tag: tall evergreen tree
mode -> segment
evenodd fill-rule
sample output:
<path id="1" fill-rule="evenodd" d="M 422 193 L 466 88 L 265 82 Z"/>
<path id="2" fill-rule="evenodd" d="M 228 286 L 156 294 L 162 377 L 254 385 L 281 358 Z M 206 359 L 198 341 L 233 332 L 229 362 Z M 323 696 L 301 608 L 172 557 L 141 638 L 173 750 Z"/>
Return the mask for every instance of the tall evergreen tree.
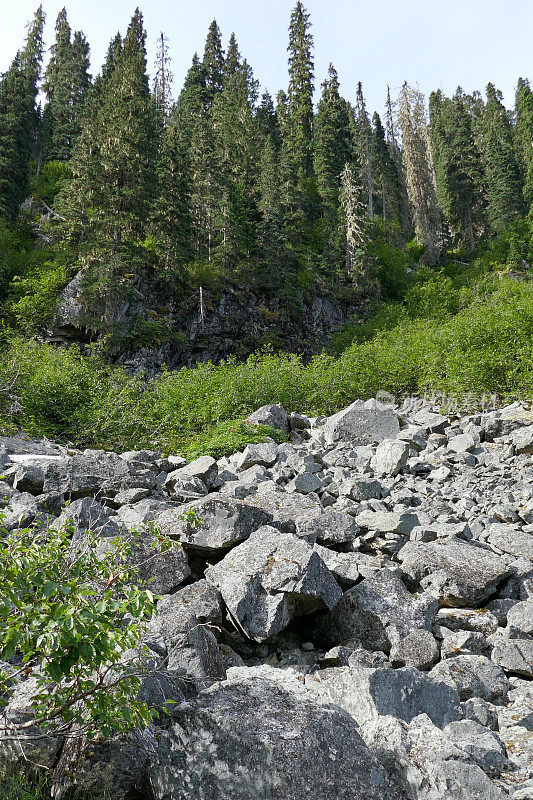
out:
<path id="1" fill-rule="evenodd" d="M 55 42 L 51 49 L 52 53 L 45 75 L 44 85 L 47 101 L 43 116 L 43 155 L 46 160 L 66 160 L 70 157 L 74 143 L 80 132 L 81 118 L 90 87 L 89 64 L 89 47 L 82 32 L 76 32 L 71 41 L 71 28 L 68 23 L 66 9 L 62 8 L 58 15 L 55 28 L 56 34 Z"/>
<path id="2" fill-rule="evenodd" d="M 169 269 L 185 265 L 194 258 L 192 219 L 190 167 L 188 150 L 177 124 L 168 123 L 163 132 L 158 167 L 158 194 L 152 210 L 150 231 L 154 234 L 164 268 Z"/>
<path id="3" fill-rule="evenodd" d="M 310 29 L 309 15 L 299 0 L 291 15 L 289 31 L 289 80 L 288 103 L 288 149 L 297 175 L 304 179 L 310 174 L 312 166 L 313 94 L 314 65 L 312 52 L 313 39 Z"/>
<path id="4" fill-rule="evenodd" d="M 515 138 L 517 158 L 520 166 L 524 182 L 524 197 L 529 209 L 533 204 L 533 94 L 528 80 L 519 78 L 517 86 L 515 104 Z"/>
<path id="5" fill-rule="evenodd" d="M 371 157 L 371 148 L 372 130 L 364 98 L 361 81 L 357 86 L 355 112 L 355 140 L 358 156 L 362 171 L 361 179 L 367 190 L 367 210 L 370 220 L 374 219 L 373 200 L 374 188 L 373 183 Z"/>
<path id="6" fill-rule="evenodd" d="M 354 168 L 346 163 L 341 176 L 340 205 L 340 218 L 345 244 L 345 275 L 356 290 L 362 294 L 374 293 L 375 289 L 373 271 L 373 262 L 368 249 L 369 240 L 368 229 L 368 211 L 366 207 L 366 199 L 360 177 L 360 169 Z"/>
<path id="7" fill-rule="evenodd" d="M 483 223 L 483 194 L 481 158 L 474 140 L 470 115 L 465 104 L 464 95 L 460 87 L 452 100 L 443 97 L 440 91 L 432 93 L 430 100 L 431 139 L 435 168 L 437 196 L 439 205 L 455 236 L 462 245 L 467 244 L 473 251 L 475 247 L 476 230 L 480 230 Z"/>
<path id="8" fill-rule="evenodd" d="M 0 213 L 12 221 L 16 219 L 21 204 L 27 196 L 29 188 L 30 172 L 30 164 L 36 140 L 39 118 L 36 102 L 42 57 L 42 36 L 44 21 L 43 7 L 39 7 L 29 28 L 24 48 L 16 56 L 9 69 L 2 77 L 0 84 Z"/>
<path id="9" fill-rule="evenodd" d="M 169 43 L 168 38 L 162 31 L 158 38 L 153 89 L 156 106 L 161 114 L 165 122 L 169 121 L 172 105 L 172 89 L 173 75 L 170 64 Z"/>
<path id="10" fill-rule="evenodd" d="M 232 77 L 241 67 L 241 55 L 238 46 L 235 34 L 232 32 L 228 45 L 228 49 L 225 61 L 224 73 L 226 78 Z"/>
<path id="11" fill-rule="evenodd" d="M 208 107 L 211 106 L 217 93 L 222 91 L 224 79 L 225 65 L 225 58 L 224 51 L 222 47 L 221 36 L 216 20 L 213 20 L 209 28 L 206 40 L 202 64 L 205 82 L 206 100 Z"/>
<path id="12" fill-rule="evenodd" d="M 373 117 L 373 124 L 370 149 L 370 155 L 375 197 L 375 208 L 385 222 L 393 222 L 401 226 L 402 220 L 402 182 L 397 160 L 395 159 L 385 138 L 385 132 L 378 113 L 376 112 Z"/>
<path id="13" fill-rule="evenodd" d="M 69 227 L 80 234 L 83 262 L 96 265 L 97 284 L 106 319 L 108 308 L 120 286 L 120 274 L 138 265 L 138 244 L 145 235 L 152 201 L 156 193 L 157 121 L 155 105 L 151 95 L 146 70 L 145 34 L 141 12 L 137 9 L 132 19 L 120 51 L 116 38 L 110 52 L 111 58 L 105 66 L 105 76 L 99 84 L 98 94 L 91 106 L 84 130 L 75 148 L 71 164 L 73 179 L 58 199 L 58 206 Z"/>
<path id="14" fill-rule="evenodd" d="M 525 210 L 523 198 L 523 185 L 513 145 L 513 134 L 510 120 L 502 101 L 502 95 L 490 82 L 486 88 L 487 100 L 477 124 L 478 144 L 485 173 L 487 192 L 487 210 L 489 222 L 493 231 L 497 232 L 503 229 Z"/>
<path id="15" fill-rule="evenodd" d="M 321 199 L 325 233 L 328 243 L 328 253 L 334 261 L 339 255 L 333 243 L 336 238 L 341 174 L 346 163 L 352 161 L 353 151 L 350 124 L 350 111 L 348 103 L 340 96 L 338 75 L 334 67 L 330 64 L 327 78 L 322 85 L 322 94 L 318 106 L 314 128 L 314 167 Z"/>
<path id="16" fill-rule="evenodd" d="M 437 201 L 433 163 L 429 139 L 424 98 L 421 93 L 404 83 L 400 94 L 399 107 L 399 122 L 402 136 L 403 152 L 407 189 L 413 212 L 415 231 L 418 241 L 426 246 L 426 258 L 428 265 L 432 266 L 436 264 L 441 246 L 442 230 L 440 214 Z"/>
<path id="17" fill-rule="evenodd" d="M 256 117 L 258 125 L 258 134 L 264 142 L 269 136 L 277 150 L 281 143 L 281 133 L 273 101 L 271 96 L 266 90 L 261 97 L 261 101 L 256 111 Z"/>
<path id="18" fill-rule="evenodd" d="M 204 70 L 198 55 L 195 52 L 190 69 L 187 73 L 184 84 L 173 111 L 173 118 L 179 126 L 184 141 L 190 145 L 193 133 L 198 120 L 206 110 L 207 101 Z"/>

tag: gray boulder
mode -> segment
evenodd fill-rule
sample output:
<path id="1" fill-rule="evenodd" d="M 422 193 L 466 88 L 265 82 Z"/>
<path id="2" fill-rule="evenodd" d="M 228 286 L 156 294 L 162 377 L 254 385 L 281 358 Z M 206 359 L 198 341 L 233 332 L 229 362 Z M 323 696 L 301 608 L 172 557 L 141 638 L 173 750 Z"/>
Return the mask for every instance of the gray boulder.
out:
<path id="1" fill-rule="evenodd" d="M 358 400 L 348 407 L 328 418 L 324 426 L 325 443 L 329 447 L 340 441 L 348 441 L 353 444 L 368 444 L 374 442 L 380 442 L 385 439 L 394 438 L 399 432 L 400 428 L 397 413 L 391 408 L 383 406 L 375 401 L 365 402 Z"/>
<path id="2" fill-rule="evenodd" d="M 116 454 L 95 450 L 87 450 L 71 457 L 52 461 L 44 467 L 43 492 L 62 493 L 72 500 L 90 495 L 104 496 L 108 493 L 115 494 L 122 488 L 128 485 L 133 477 L 133 472 L 126 462 Z"/>
<path id="3" fill-rule="evenodd" d="M 111 519 L 114 512 L 110 509 L 103 506 L 97 501 L 90 497 L 85 497 L 74 501 L 65 508 L 53 524 L 54 528 L 59 529 L 68 524 L 74 528 L 74 540 L 85 531 L 90 531 L 103 537 L 115 537 L 124 532 L 119 525 Z"/>
<path id="4" fill-rule="evenodd" d="M 533 599 L 518 602 L 510 608 L 507 614 L 508 635 L 512 638 L 525 638 L 533 636 Z"/>
<path id="5" fill-rule="evenodd" d="M 169 736 L 162 740 L 157 761 L 151 773 L 151 787 L 155 800 L 253 800 L 260 797 L 266 800 L 358 800 L 402 800 L 402 793 L 397 789 L 361 738 L 355 721 L 340 708 L 320 706 L 293 673 L 262 666 L 249 669 L 234 668 L 228 671 L 228 679 L 211 687 L 194 700 L 176 708 Z"/>
<path id="6" fill-rule="evenodd" d="M 398 439 L 384 439 L 378 446 L 375 454 L 371 461 L 371 468 L 378 477 L 387 476 L 396 476 L 407 462 L 409 457 L 410 449 L 409 444 Z"/>
<path id="7" fill-rule="evenodd" d="M 405 722 L 409 723 L 420 714 L 426 714 L 437 727 L 442 728 L 448 723 L 462 719 L 458 693 L 451 687 L 427 674 L 410 667 L 395 669 L 383 667 L 375 669 L 353 666 L 322 670 L 306 677 L 305 685 L 326 703 L 334 703 L 347 711 L 359 724 L 363 733 L 366 725 L 381 716 L 389 715 Z"/>
<path id="8" fill-rule="evenodd" d="M 533 425 L 527 425 L 529 426 L 524 426 L 515 431 L 512 435 L 512 441 L 517 454 L 533 454 Z"/>
<path id="9" fill-rule="evenodd" d="M 348 544 L 352 543 L 357 539 L 360 529 L 352 516 L 344 512 L 340 512 L 332 509 L 327 509 L 321 514 L 298 527 L 298 534 L 303 535 L 310 540 L 328 546 L 334 546 Z"/>
<path id="10" fill-rule="evenodd" d="M 264 442 L 266 443 L 251 444 L 246 447 L 240 457 L 236 460 L 235 465 L 239 470 L 245 470 L 252 466 L 259 465 L 266 467 L 273 465 L 276 460 L 278 453 L 278 445 L 272 442 Z"/>
<path id="11" fill-rule="evenodd" d="M 267 512 L 239 500 L 227 498 L 216 494 L 211 495 L 180 507 L 166 511 L 158 518 L 157 522 L 163 534 L 180 541 L 186 549 L 207 552 L 226 549 L 245 540 L 252 532 L 272 521 L 272 516 Z M 182 518 L 189 513 L 195 513 L 197 523 Z"/>
<path id="12" fill-rule="evenodd" d="M 228 553 L 222 561 L 208 568 L 205 574 L 207 581 L 219 589 L 230 612 L 239 626 L 251 639 L 260 642 L 284 629 L 293 618 L 325 607 L 330 609 L 341 599 L 342 591 L 318 554 L 303 540 L 289 533 L 282 533 L 268 525 L 256 531 L 244 542 Z"/>
<path id="13" fill-rule="evenodd" d="M 406 573 L 421 584 L 429 593 L 438 598 L 441 605 L 454 607 L 471 606 L 479 606 L 495 593 L 498 585 L 513 572 L 506 562 L 495 554 L 480 547 L 474 546 L 454 537 L 444 541 L 422 542 L 408 542 L 399 552 L 398 557 Z"/>
<path id="14" fill-rule="evenodd" d="M 168 474 L 165 480 L 165 488 L 171 492 L 174 490 L 175 486 L 188 479 L 197 479 L 210 488 L 217 476 L 218 470 L 217 462 L 211 456 L 203 456 L 188 464 L 173 471 Z"/>
<path id="15" fill-rule="evenodd" d="M 483 655 L 460 655 L 453 658 L 449 658 L 442 661 L 431 670 L 430 676 L 437 680 L 441 681 L 454 688 L 458 693 L 461 700 L 466 700 L 475 696 L 490 702 L 504 702 L 509 689 L 509 684 L 503 670 Z"/>
<path id="16" fill-rule="evenodd" d="M 260 407 L 247 418 L 248 423 L 264 425 L 281 431 L 288 434 L 290 430 L 289 417 L 283 406 L 275 404 Z"/>
<path id="17" fill-rule="evenodd" d="M 502 638 L 497 641 L 492 651 L 491 657 L 493 662 L 507 672 L 523 676 L 529 678 L 533 678 L 533 639 L 519 639 L 517 638 L 506 640 Z"/>
<path id="18" fill-rule="evenodd" d="M 319 634 L 330 644 L 339 644 L 347 639 L 357 638 L 368 649 L 389 652 L 391 645 L 391 630 L 396 631 L 401 637 L 405 637 L 414 629 L 430 629 L 438 607 L 437 602 L 427 595 L 416 598 L 409 593 L 401 579 L 391 570 L 383 569 L 346 592 L 332 611 L 325 615 L 318 627 Z"/>

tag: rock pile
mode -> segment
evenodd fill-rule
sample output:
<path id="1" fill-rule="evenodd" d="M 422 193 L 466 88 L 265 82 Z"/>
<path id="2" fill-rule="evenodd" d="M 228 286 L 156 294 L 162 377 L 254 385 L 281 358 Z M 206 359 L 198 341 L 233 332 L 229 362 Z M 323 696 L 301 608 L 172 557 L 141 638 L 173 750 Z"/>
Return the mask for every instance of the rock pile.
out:
<path id="1" fill-rule="evenodd" d="M 114 797 L 165 800 L 385 800 L 533 800 L 533 415 L 520 405 L 461 418 L 444 416 L 422 401 L 395 407 L 361 400 L 331 417 L 311 419 L 274 405 L 260 409 L 250 419 L 284 430 L 289 441 L 251 445 L 225 459 L 203 457 L 191 462 L 149 451 L 116 454 L 99 451 L 71 452 L 53 444 L 0 439 L 4 525 L 9 530 L 35 523 L 50 525 L 73 519 L 78 538 L 91 528 L 104 540 L 123 530 L 155 525 L 181 546 L 146 561 L 138 545 L 142 575 L 161 596 L 146 643 L 163 670 L 160 682 L 143 685 L 143 697 L 155 708 L 174 700 L 172 715 L 115 742 L 72 753 L 52 739 L 40 741 L 38 759 L 54 768 L 56 798 L 72 789 L 111 792 Z M 12 698 L 11 719 L 27 712 L 31 689 L 29 678 Z M 21 758 L 17 750 L 0 742 L 0 763 Z"/>

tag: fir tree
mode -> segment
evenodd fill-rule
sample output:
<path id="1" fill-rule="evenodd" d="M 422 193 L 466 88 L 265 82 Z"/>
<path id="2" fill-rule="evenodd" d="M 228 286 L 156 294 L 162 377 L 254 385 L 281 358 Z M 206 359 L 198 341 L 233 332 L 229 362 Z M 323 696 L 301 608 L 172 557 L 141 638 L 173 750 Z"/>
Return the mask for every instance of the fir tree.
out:
<path id="1" fill-rule="evenodd" d="M 152 212 L 150 229 L 155 236 L 162 263 L 167 270 L 190 263 L 194 256 L 192 222 L 190 167 L 189 155 L 179 128 L 176 124 L 168 124 L 163 133 L 158 168 L 158 194 Z"/>
<path id="2" fill-rule="evenodd" d="M 524 197 L 529 209 L 533 204 L 533 94 L 528 80 L 519 78 L 517 86 L 515 104 L 515 140 L 517 156 L 524 182 Z"/>
<path id="3" fill-rule="evenodd" d="M 73 179 L 58 200 L 58 206 L 69 227 L 80 236 L 84 262 L 97 264 L 98 291 L 105 310 L 120 286 L 119 274 L 124 270 L 134 269 L 137 263 L 138 245 L 145 235 L 151 204 L 156 193 L 157 123 L 155 105 L 150 92 L 146 68 L 145 35 L 141 13 L 137 8 L 120 49 L 115 39 L 93 102 L 82 134 L 75 148 L 71 164 Z"/>
<path id="4" fill-rule="evenodd" d="M 9 69 L 2 77 L 0 84 L 0 213 L 12 221 L 16 219 L 21 204 L 27 196 L 29 190 L 30 164 L 36 140 L 39 118 L 36 102 L 42 57 L 42 34 L 44 22 L 43 7 L 39 7 L 29 28 L 25 46 L 16 56 Z"/>
<path id="5" fill-rule="evenodd" d="M 474 251 L 476 234 L 483 222 L 483 196 L 481 159 L 474 140 L 470 115 L 466 107 L 462 91 L 460 87 L 452 100 L 443 97 L 440 91 L 432 93 L 430 97 L 431 141 L 435 167 L 437 194 L 439 205 L 455 236 L 462 245 L 466 244 Z"/>
<path id="6" fill-rule="evenodd" d="M 298 0 L 291 16 L 289 31 L 289 80 L 288 103 L 288 149 L 294 165 L 295 172 L 302 179 L 309 175 L 312 167 L 313 93 L 314 68 L 312 51 L 313 39 L 310 29 L 309 15 L 305 10 L 302 3 Z"/>
<path id="7" fill-rule="evenodd" d="M 355 113 L 355 140 L 358 157 L 362 171 L 361 179 L 367 190 L 367 209 L 370 220 L 374 219 L 373 200 L 374 187 L 373 184 L 371 158 L 371 145 L 372 131 L 370 122 L 365 103 L 361 82 L 359 82 L 357 87 Z"/>
<path id="8" fill-rule="evenodd" d="M 281 142 L 281 133 L 276 113 L 271 95 L 266 90 L 261 97 L 261 101 L 256 111 L 256 117 L 258 125 L 258 135 L 264 142 L 269 136 L 274 146 L 279 149 Z"/>
<path id="9" fill-rule="evenodd" d="M 322 85 L 322 95 L 318 105 L 314 131 L 314 167 L 321 199 L 325 237 L 328 243 L 328 254 L 331 261 L 339 258 L 336 246 L 337 221 L 339 205 L 339 194 L 341 174 L 345 164 L 351 160 L 353 155 L 350 125 L 350 111 L 348 103 L 340 96 L 338 76 L 334 66 L 330 65 L 327 78 Z"/>
<path id="10" fill-rule="evenodd" d="M 401 174 L 398 168 L 398 162 L 394 157 L 385 139 L 385 133 L 378 112 L 373 115 L 373 124 L 370 149 L 371 167 L 375 192 L 375 202 L 376 210 L 385 222 L 391 222 L 401 226 L 402 220 L 402 183 Z"/>
<path id="11" fill-rule="evenodd" d="M 211 106 L 217 93 L 222 91 L 224 79 L 225 65 L 225 58 L 221 40 L 221 35 L 216 20 L 213 20 L 209 28 L 206 40 L 202 63 L 205 85 L 207 107 Z"/>
<path id="12" fill-rule="evenodd" d="M 489 222 L 493 231 L 497 232 L 503 229 L 524 211 L 523 186 L 513 144 L 513 134 L 510 120 L 502 101 L 501 93 L 489 82 L 486 90 L 487 100 L 478 122 L 479 149 L 485 173 L 487 192 L 487 210 Z"/>
<path id="13" fill-rule="evenodd" d="M 440 214 L 437 201 L 434 171 L 423 94 L 404 83 L 400 94 L 399 109 L 399 122 L 401 130 L 407 191 L 413 212 L 415 232 L 418 242 L 426 246 L 426 258 L 428 265 L 432 266 L 436 264 L 441 246 L 442 231 Z"/>
<path id="14" fill-rule="evenodd" d="M 346 163 L 341 176 L 340 205 L 340 218 L 345 244 L 345 275 L 360 294 L 369 294 L 375 291 L 373 271 L 373 261 L 369 253 L 368 213 L 364 199 L 365 195 L 360 178 L 360 171 Z"/>
<path id="15" fill-rule="evenodd" d="M 89 48 L 82 32 L 76 32 L 72 41 L 70 27 L 67 20 L 66 8 L 63 8 L 56 20 L 56 37 L 51 56 L 45 75 L 44 85 L 47 101 L 43 116 L 43 155 L 46 160 L 68 160 L 81 127 L 81 117 L 90 87 L 89 64 Z"/>
<path id="16" fill-rule="evenodd" d="M 197 53 L 195 53 L 190 67 L 187 73 L 184 84 L 173 111 L 173 117 L 179 126 L 184 141 L 190 145 L 193 133 L 198 120 L 206 110 L 207 101 L 204 69 Z"/>
<path id="17" fill-rule="evenodd" d="M 241 67 L 241 54 L 240 54 L 236 38 L 233 32 L 230 37 L 225 63 L 224 72 L 225 78 L 231 78 Z"/>

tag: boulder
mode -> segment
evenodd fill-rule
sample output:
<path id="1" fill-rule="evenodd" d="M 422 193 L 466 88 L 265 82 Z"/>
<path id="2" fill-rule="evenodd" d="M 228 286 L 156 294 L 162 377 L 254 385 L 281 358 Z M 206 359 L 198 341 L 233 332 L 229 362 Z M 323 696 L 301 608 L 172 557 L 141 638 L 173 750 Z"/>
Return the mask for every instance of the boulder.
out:
<path id="1" fill-rule="evenodd" d="M 156 763 L 151 772 L 151 788 L 155 800 L 253 800 L 310 800 L 402 800 L 402 795 L 362 740 L 355 721 L 341 708 L 320 706 L 293 673 L 263 666 L 247 669 L 235 668 L 228 670 L 228 679 L 203 692 L 193 701 L 179 705 L 175 710 L 169 735 L 162 740 Z"/>
<path id="2" fill-rule="evenodd" d="M 389 652 L 391 645 L 391 631 L 395 629 L 401 637 L 405 637 L 414 629 L 430 629 L 438 607 L 436 602 L 426 594 L 416 598 L 409 593 L 401 579 L 391 570 L 383 569 L 347 591 L 331 612 L 325 615 L 316 629 L 327 643 L 334 645 L 352 638 L 358 639 L 368 649 Z"/>
<path id="3" fill-rule="evenodd" d="M 281 431 L 288 434 L 290 430 L 289 417 L 283 406 L 276 404 L 262 406 L 251 414 L 247 419 L 249 423 L 257 425 L 264 425 Z"/>
<path id="4" fill-rule="evenodd" d="M 116 537 L 125 531 L 111 518 L 114 512 L 110 509 L 101 505 L 98 501 L 90 497 L 85 497 L 74 501 L 64 508 L 61 514 L 53 523 L 54 528 L 59 529 L 67 525 L 74 527 L 74 539 L 78 538 L 83 532 L 88 531 L 103 537 Z"/>
<path id="5" fill-rule="evenodd" d="M 325 607 L 331 609 L 341 599 L 342 591 L 320 557 L 305 541 L 290 533 L 283 533 L 269 526 L 265 526 L 256 531 L 244 542 L 228 553 L 222 561 L 208 568 L 205 574 L 207 581 L 218 588 L 232 616 L 245 634 L 256 641 L 261 642 L 284 629 L 293 618 Z"/>
<path id="6" fill-rule="evenodd" d="M 457 538 L 453 537 L 444 541 L 420 542 L 408 542 L 397 555 L 405 572 L 420 583 L 423 588 L 438 599 L 441 605 L 454 607 L 471 606 L 480 606 L 494 594 L 499 584 L 513 572 L 507 563 L 495 554 L 483 548 L 472 545 Z"/>
<path id="7" fill-rule="evenodd" d="M 491 656 L 493 662 L 507 672 L 523 676 L 527 678 L 533 678 L 533 639 L 521 639 L 515 638 L 510 640 L 499 639 L 493 648 Z"/>
<path id="8" fill-rule="evenodd" d="M 360 529 L 355 521 L 354 517 L 349 514 L 331 509 L 327 509 L 321 514 L 298 527 L 298 534 L 303 535 L 311 541 L 315 541 L 323 545 L 332 546 L 349 544 L 355 541 L 360 533 Z"/>
<path id="9" fill-rule="evenodd" d="M 121 488 L 125 488 L 133 477 L 133 472 L 126 462 L 116 454 L 95 450 L 87 450 L 82 453 L 66 458 L 51 461 L 44 467 L 43 492 L 62 493 L 70 499 L 75 499 L 91 495 L 102 497 L 108 493 L 116 494 Z"/>
<path id="10" fill-rule="evenodd" d="M 264 442 L 266 443 L 251 444 L 247 446 L 235 463 L 238 469 L 245 470 L 252 466 L 259 465 L 266 467 L 273 465 L 276 460 L 278 453 L 278 445 L 272 442 Z"/>
<path id="11" fill-rule="evenodd" d="M 325 703 L 334 703 L 347 711 L 357 721 L 363 733 L 366 725 L 381 716 L 389 715 L 405 722 L 409 723 L 420 714 L 426 714 L 437 727 L 442 728 L 448 723 L 462 719 L 458 693 L 451 687 L 427 674 L 410 667 L 395 669 L 384 667 L 373 669 L 355 666 L 349 666 L 322 670 L 305 677 L 305 685 Z"/>
<path id="12" fill-rule="evenodd" d="M 400 428 L 397 414 L 392 408 L 383 406 L 375 401 L 365 402 L 358 400 L 348 407 L 328 418 L 324 426 L 325 443 L 329 447 L 340 441 L 347 441 L 356 445 L 362 445 L 374 442 L 380 442 L 385 439 L 394 438 L 399 432 Z"/>
<path id="13" fill-rule="evenodd" d="M 409 457 L 410 449 L 409 444 L 398 439 L 384 439 L 378 446 L 375 454 L 371 461 L 371 467 L 377 477 L 388 476 L 396 476 L 407 462 Z"/>
<path id="14" fill-rule="evenodd" d="M 458 693 L 461 700 L 466 700 L 476 696 L 489 702 L 504 702 L 509 689 L 509 684 L 503 670 L 486 657 L 481 655 L 460 655 L 442 661 L 431 670 L 430 676 L 437 680 L 441 681 L 454 688 Z"/>
<path id="15" fill-rule="evenodd" d="M 533 454 L 533 425 L 530 425 L 521 427 L 514 432 L 511 438 L 517 454 Z"/>
<path id="16" fill-rule="evenodd" d="M 218 469 L 217 462 L 211 456 L 203 456 L 198 458 L 190 463 L 171 472 L 166 477 L 164 485 L 166 489 L 172 492 L 175 486 L 188 479 L 197 479 L 209 489 L 217 477 Z"/>
<path id="17" fill-rule="evenodd" d="M 267 512 L 239 500 L 227 498 L 216 494 L 211 494 L 204 498 L 176 508 L 164 511 L 156 521 L 163 534 L 180 541 L 186 549 L 207 552 L 227 549 L 245 540 L 256 530 L 272 521 L 272 515 Z M 194 514 L 197 521 L 190 521 L 186 518 L 188 514 Z"/>

